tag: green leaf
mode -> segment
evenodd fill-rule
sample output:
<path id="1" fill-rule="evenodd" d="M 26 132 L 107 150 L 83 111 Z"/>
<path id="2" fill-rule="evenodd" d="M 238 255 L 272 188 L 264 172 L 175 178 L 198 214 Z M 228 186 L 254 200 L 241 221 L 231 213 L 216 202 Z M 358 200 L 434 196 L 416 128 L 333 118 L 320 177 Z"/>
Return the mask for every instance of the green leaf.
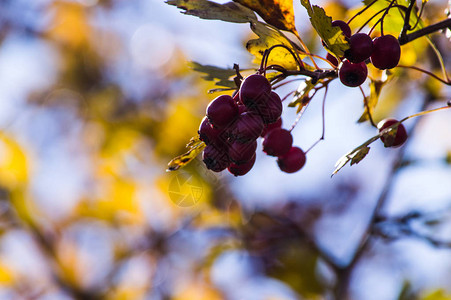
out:
<path id="1" fill-rule="evenodd" d="M 325 43 L 330 51 L 339 57 L 343 57 L 346 50 L 349 49 L 349 44 L 346 40 L 344 34 L 338 26 L 332 26 L 332 17 L 327 16 L 323 8 L 315 5 L 312 7 L 309 0 L 301 0 L 301 4 L 306 8 L 312 25 L 318 34 Z"/>
<path id="2" fill-rule="evenodd" d="M 294 16 L 293 4 L 293 0 L 233 0 L 251 9 L 259 14 L 268 24 L 272 25 L 281 30 L 285 30 L 293 32 L 296 32 Z"/>
<path id="3" fill-rule="evenodd" d="M 236 89 L 236 85 L 233 79 L 237 72 L 233 69 L 226 69 L 214 66 L 208 65 L 203 65 L 196 62 L 190 62 L 190 67 L 195 71 L 206 74 L 202 78 L 208 81 L 216 81 L 215 85 L 230 88 Z"/>
<path id="4" fill-rule="evenodd" d="M 205 147 L 205 143 L 198 138 L 192 138 L 187 146 L 190 149 L 185 153 L 176 157 L 169 162 L 167 171 L 175 171 L 185 166 L 193 160 L 198 154 L 202 152 Z"/>
<path id="5" fill-rule="evenodd" d="M 206 0 L 168 0 L 166 3 L 177 7 L 184 10 L 183 12 L 184 14 L 196 16 L 203 19 L 220 20 L 228 22 L 240 23 L 244 23 L 248 22 L 252 20 L 257 20 L 256 16 L 252 10 L 237 3 L 231 2 L 221 4 Z"/>
<path id="6" fill-rule="evenodd" d="M 284 45 L 291 49 L 299 54 L 301 58 L 305 56 L 299 48 L 295 48 L 288 38 L 283 33 L 260 22 L 255 22 L 251 21 L 251 30 L 260 37 L 257 39 L 248 40 L 246 47 L 249 52 L 254 55 L 256 59 L 255 63 L 260 63 L 261 60 L 265 51 L 271 47 L 277 45 Z M 268 65 L 275 64 L 279 65 L 289 70 L 293 70 L 297 69 L 297 62 L 288 50 L 281 47 L 277 47 L 272 50 L 269 56 Z"/>
<path id="7" fill-rule="evenodd" d="M 382 88 L 386 82 L 387 81 L 372 80 L 370 84 L 370 95 L 365 98 L 364 101 L 364 111 L 363 113 L 357 122 L 360 123 L 367 121 L 369 119 L 369 115 L 373 115 L 374 108 L 376 107 Z"/>

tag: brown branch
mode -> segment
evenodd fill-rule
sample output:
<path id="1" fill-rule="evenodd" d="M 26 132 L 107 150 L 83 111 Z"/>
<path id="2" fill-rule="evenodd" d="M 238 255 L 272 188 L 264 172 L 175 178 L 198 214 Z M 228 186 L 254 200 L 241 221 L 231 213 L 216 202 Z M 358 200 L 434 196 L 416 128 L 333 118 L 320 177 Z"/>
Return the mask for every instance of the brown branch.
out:
<path id="1" fill-rule="evenodd" d="M 423 28 L 410 34 L 402 35 L 398 38 L 400 45 L 403 45 L 408 43 L 416 39 L 434 32 L 443 29 L 447 28 L 451 28 L 451 18 L 449 18 L 429 26 Z"/>

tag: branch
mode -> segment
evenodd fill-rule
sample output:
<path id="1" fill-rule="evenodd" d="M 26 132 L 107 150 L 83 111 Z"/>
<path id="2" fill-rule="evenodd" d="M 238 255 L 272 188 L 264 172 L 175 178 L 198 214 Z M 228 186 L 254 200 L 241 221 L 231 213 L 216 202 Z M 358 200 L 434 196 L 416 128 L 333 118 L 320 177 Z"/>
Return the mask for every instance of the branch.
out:
<path id="1" fill-rule="evenodd" d="M 408 43 L 418 38 L 429 34 L 439 30 L 447 28 L 451 28 L 451 18 L 449 18 L 442 21 L 426 27 L 412 33 L 404 35 L 400 34 L 402 35 L 398 38 L 400 45 L 403 45 Z M 404 33 L 404 28 L 403 31 Z"/>

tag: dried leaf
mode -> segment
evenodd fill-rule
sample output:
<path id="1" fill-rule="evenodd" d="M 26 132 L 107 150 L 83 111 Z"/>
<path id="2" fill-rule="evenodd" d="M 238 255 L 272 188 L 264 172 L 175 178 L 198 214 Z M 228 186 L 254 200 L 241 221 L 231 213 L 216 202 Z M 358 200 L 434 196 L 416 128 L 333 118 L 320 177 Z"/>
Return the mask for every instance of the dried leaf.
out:
<path id="1" fill-rule="evenodd" d="M 346 40 L 344 34 L 338 26 L 332 26 L 332 17 L 327 16 L 323 8 L 315 5 L 312 7 L 309 0 L 301 0 L 301 4 L 306 8 L 312 25 L 318 34 L 326 44 L 328 49 L 338 57 L 342 57 L 347 49 L 349 49 L 349 44 Z"/>
<path id="2" fill-rule="evenodd" d="M 397 132 L 398 126 L 396 126 L 392 128 L 388 128 L 384 130 L 382 135 L 383 137 L 384 147 L 392 147 L 395 140 Z"/>
<path id="3" fill-rule="evenodd" d="M 205 143 L 198 138 L 192 138 L 187 146 L 190 149 L 185 153 L 176 157 L 169 162 L 167 171 L 175 171 L 185 166 L 193 160 L 198 154 L 202 152 L 205 147 Z"/>
<path id="4" fill-rule="evenodd" d="M 170 0 L 165 3 L 176 6 L 179 8 L 184 10 L 183 12 L 184 14 L 196 16 L 203 19 L 222 20 L 222 21 L 238 23 L 245 23 L 257 19 L 254 13 L 251 9 L 245 7 L 237 3 L 231 2 L 221 4 L 206 0 Z"/>
<path id="5" fill-rule="evenodd" d="M 268 24 L 272 25 L 281 30 L 285 30 L 293 32 L 296 32 L 294 17 L 293 0 L 233 0 L 251 9 L 259 14 Z"/>
<path id="6" fill-rule="evenodd" d="M 358 164 L 361 160 L 363 160 L 368 153 L 369 153 L 370 147 L 366 146 L 365 146 L 358 151 L 354 153 L 353 154 L 351 157 L 351 161 L 350 165 Z"/>
<path id="7" fill-rule="evenodd" d="M 231 88 L 235 89 L 236 85 L 233 79 L 236 75 L 236 71 L 232 69 L 226 69 L 214 66 L 208 65 L 203 65 L 196 62 L 191 62 L 191 66 L 193 70 L 206 74 L 202 78 L 208 81 L 216 81 L 214 85 Z"/>
<path id="8" fill-rule="evenodd" d="M 310 98 L 309 94 L 311 90 L 316 86 L 312 84 L 312 83 L 310 79 L 308 80 L 302 81 L 294 95 L 292 100 L 288 105 L 288 107 L 298 107 L 297 112 L 298 113 L 306 106 L 310 103 Z"/>

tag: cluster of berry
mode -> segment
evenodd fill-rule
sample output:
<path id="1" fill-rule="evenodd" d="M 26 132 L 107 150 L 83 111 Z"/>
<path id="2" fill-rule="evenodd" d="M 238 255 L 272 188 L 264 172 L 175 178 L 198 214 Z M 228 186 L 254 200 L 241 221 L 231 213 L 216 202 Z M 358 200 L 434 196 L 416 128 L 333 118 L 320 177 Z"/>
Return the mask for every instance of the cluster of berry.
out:
<path id="1" fill-rule="evenodd" d="M 271 90 L 271 86 L 268 80 L 262 74 L 253 74 L 244 79 L 239 90 L 234 97 L 227 95 L 222 95 L 214 99 L 208 106 L 206 110 L 206 116 L 202 121 L 199 128 L 200 139 L 207 145 L 203 152 L 203 160 L 207 168 L 218 173 L 227 168 L 234 176 L 240 176 L 249 172 L 255 163 L 257 143 L 258 137 L 263 137 L 263 150 L 266 154 L 279 157 L 277 161 L 281 170 L 288 173 L 297 172 L 305 163 L 305 154 L 300 148 L 292 146 L 293 140 L 290 131 L 281 128 L 282 122 L 280 117 L 282 113 L 282 102 L 279 96 Z"/>
<path id="2" fill-rule="evenodd" d="M 401 49 L 398 41 L 393 35 L 383 35 L 372 40 L 370 36 L 364 33 L 357 33 L 351 36 L 351 30 L 346 22 L 339 20 L 332 21 L 332 26 L 338 26 L 349 41 L 350 47 L 345 53 L 339 71 L 339 77 L 341 82 L 345 85 L 351 87 L 356 87 L 360 85 L 366 80 L 368 73 L 367 67 L 365 61 L 369 59 L 375 67 L 382 70 L 395 68 L 400 60 Z M 338 66 L 338 61 L 333 55 L 329 54 L 326 57 L 333 65 Z"/>

